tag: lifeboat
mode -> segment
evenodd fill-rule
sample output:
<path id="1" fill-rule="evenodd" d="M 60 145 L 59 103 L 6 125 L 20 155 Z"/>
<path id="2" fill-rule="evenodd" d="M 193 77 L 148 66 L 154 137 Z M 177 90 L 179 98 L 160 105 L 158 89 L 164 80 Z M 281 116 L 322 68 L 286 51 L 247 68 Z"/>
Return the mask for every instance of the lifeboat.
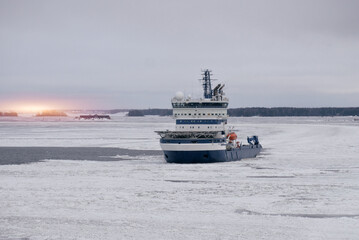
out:
<path id="1" fill-rule="evenodd" d="M 227 137 L 227 140 L 228 138 L 230 142 L 234 141 L 238 138 L 237 137 L 236 133 L 232 132 L 230 133 L 228 133 L 226 137 Z"/>

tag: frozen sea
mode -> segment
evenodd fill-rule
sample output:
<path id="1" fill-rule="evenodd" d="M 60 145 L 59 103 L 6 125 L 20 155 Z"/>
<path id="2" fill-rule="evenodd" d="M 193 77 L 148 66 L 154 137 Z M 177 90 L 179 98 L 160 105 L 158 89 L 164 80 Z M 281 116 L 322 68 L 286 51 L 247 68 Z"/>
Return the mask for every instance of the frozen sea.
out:
<path id="1" fill-rule="evenodd" d="M 359 123 L 354 117 L 248 118 L 230 118 L 229 122 L 237 131 L 243 142 L 247 135 L 257 134 L 265 150 L 256 158 L 233 162 L 206 164 L 166 164 L 161 154 L 157 136 L 153 131 L 174 128 L 173 120 L 169 117 L 127 117 L 123 115 L 113 115 L 111 121 L 80 121 L 69 118 L 37 118 L 26 116 L 15 118 L 0 118 L 0 239 L 327 239 L 359 239 Z"/>

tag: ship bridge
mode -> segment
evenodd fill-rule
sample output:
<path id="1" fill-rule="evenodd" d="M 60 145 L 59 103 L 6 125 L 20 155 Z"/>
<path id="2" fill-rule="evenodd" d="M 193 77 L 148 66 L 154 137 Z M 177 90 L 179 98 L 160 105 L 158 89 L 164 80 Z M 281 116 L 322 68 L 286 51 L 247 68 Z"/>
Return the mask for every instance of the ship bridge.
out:
<path id="1" fill-rule="evenodd" d="M 176 131 L 224 131 L 227 123 L 228 113 L 227 115 L 228 99 L 224 95 L 223 89 L 225 84 L 218 84 L 212 91 L 211 84 L 211 74 L 209 70 L 205 70 L 203 74 L 203 83 L 204 97 L 199 99 L 193 99 L 189 97 L 184 97 L 184 94 L 180 92 L 176 93 L 176 95 L 171 101 L 173 109 L 173 116 L 176 120 Z"/>

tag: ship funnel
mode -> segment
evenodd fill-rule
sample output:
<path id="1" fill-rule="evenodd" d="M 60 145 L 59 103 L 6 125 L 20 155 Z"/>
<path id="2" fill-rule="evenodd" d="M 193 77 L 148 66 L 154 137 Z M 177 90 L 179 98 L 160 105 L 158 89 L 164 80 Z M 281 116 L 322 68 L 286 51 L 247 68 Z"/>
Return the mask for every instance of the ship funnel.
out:
<path id="1" fill-rule="evenodd" d="M 213 90 L 213 94 L 214 96 L 218 96 L 219 91 L 218 90 L 221 86 L 221 84 L 218 84 Z"/>
<path id="2" fill-rule="evenodd" d="M 221 95 L 224 95 L 223 89 L 225 85 L 224 83 L 218 90 Z"/>

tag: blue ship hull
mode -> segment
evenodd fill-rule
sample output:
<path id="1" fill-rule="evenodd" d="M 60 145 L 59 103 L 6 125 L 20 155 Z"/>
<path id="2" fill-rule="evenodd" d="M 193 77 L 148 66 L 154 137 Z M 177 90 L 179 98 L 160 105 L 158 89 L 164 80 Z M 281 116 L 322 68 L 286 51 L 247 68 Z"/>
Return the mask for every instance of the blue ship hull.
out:
<path id="1" fill-rule="evenodd" d="M 236 148 L 229 150 L 218 150 L 210 151 L 212 150 L 204 151 L 164 151 L 164 155 L 165 159 L 168 163 L 204 163 L 223 162 L 240 160 L 244 158 L 253 158 L 257 156 L 260 152 L 263 146 L 259 145 L 245 145 L 240 148 Z"/>

